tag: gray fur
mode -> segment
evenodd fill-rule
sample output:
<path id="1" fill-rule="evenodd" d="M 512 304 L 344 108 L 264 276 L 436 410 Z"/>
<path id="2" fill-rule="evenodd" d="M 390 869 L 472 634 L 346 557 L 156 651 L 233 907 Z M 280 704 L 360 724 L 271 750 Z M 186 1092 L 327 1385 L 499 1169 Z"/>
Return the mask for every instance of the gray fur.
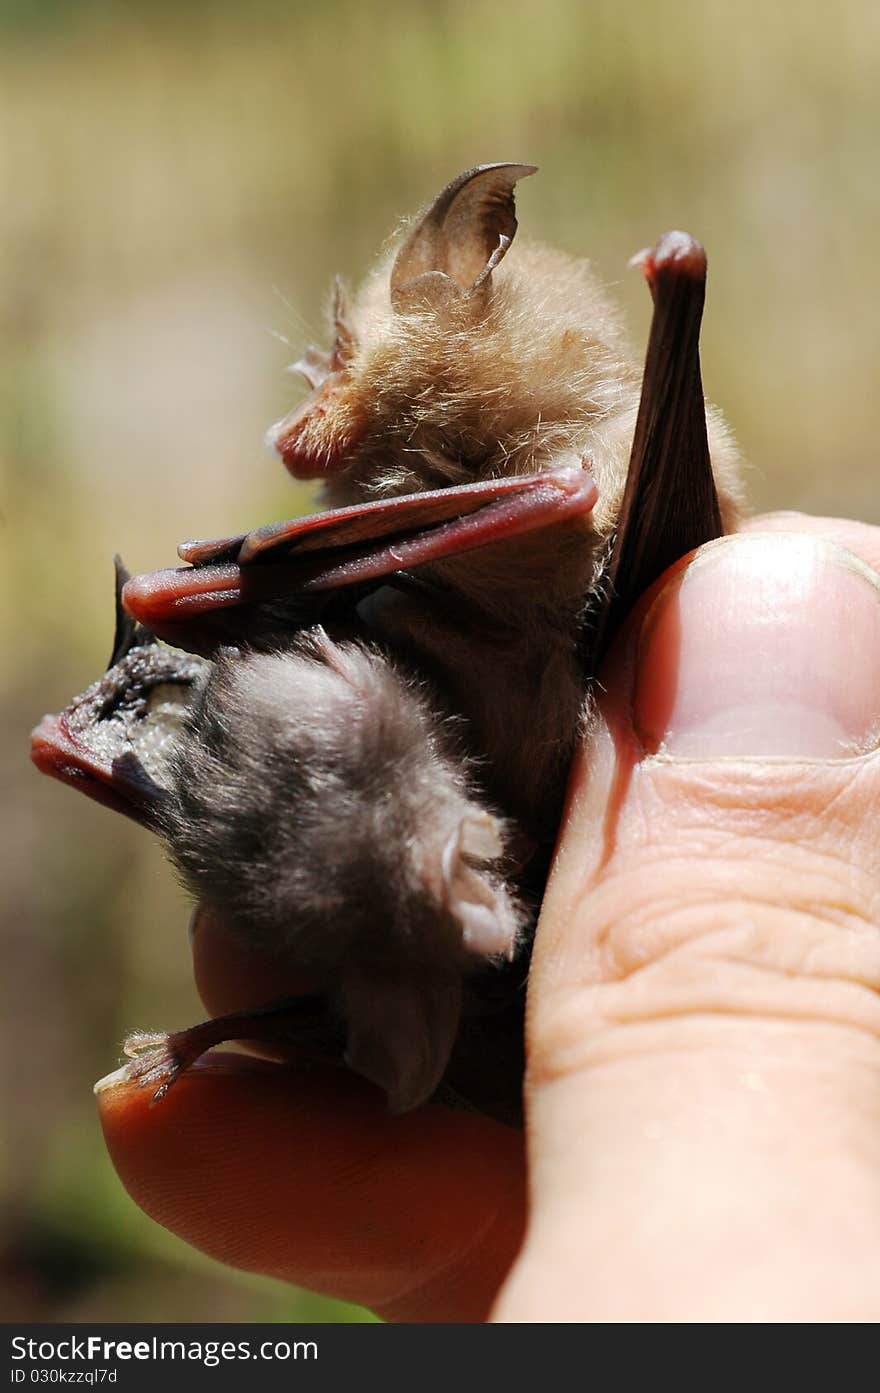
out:
<path id="1" fill-rule="evenodd" d="M 357 643 L 334 644 L 321 629 L 312 629 L 284 653 L 223 653 L 196 699 L 174 761 L 172 795 L 159 816 L 173 858 L 194 895 L 217 909 L 243 940 L 286 955 L 327 985 L 349 1027 L 349 1063 L 385 1088 L 395 1109 L 414 1106 L 436 1089 L 458 1027 L 462 975 L 492 957 L 512 957 L 524 915 L 502 879 L 503 827 L 481 802 L 458 746 L 455 723 L 438 714 L 424 689 L 398 671 L 379 651 Z"/>

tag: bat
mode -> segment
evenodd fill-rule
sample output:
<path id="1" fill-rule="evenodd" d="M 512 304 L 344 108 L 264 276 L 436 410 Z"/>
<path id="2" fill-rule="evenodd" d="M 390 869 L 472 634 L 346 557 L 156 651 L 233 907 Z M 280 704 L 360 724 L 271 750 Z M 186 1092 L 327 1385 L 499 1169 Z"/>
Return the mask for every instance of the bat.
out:
<path id="1" fill-rule="evenodd" d="M 383 1089 L 394 1112 L 412 1109 L 434 1096 L 516 1122 L 520 1105 L 523 1000 L 529 949 L 563 805 L 568 762 L 585 726 L 590 686 L 603 651 L 634 600 L 671 562 L 732 526 L 740 505 L 738 453 L 718 413 L 704 403 L 698 343 L 705 288 L 706 254 L 686 233 L 670 233 L 638 257 L 655 303 L 643 375 L 632 361 L 618 315 L 587 263 L 544 247 L 516 244 L 515 186 L 534 166 L 495 163 L 461 173 L 417 219 L 351 303 L 337 282 L 332 349 L 309 348 L 297 365 L 311 392 L 269 435 L 292 475 L 321 481 L 326 511 L 214 541 L 181 544 L 182 567 L 131 578 L 117 564 L 116 636 L 108 672 L 56 716 L 46 717 L 31 737 L 37 767 L 159 832 L 187 887 L 245 942 L 285 955 L 315 983 L 315 990 L 169 1034 L 129 1036 L 130 1076 L 161 1095 L 205 1049 L 229 1039 L 295 1045 L 338 1060 Z"/>

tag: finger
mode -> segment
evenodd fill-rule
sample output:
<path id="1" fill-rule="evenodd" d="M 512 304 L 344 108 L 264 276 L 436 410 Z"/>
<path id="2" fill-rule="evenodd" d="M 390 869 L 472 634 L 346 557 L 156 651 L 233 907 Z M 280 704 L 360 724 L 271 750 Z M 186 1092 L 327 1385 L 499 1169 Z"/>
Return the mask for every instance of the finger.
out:
<path id="1" fill-rule="evenodd" d="M 864 561 L 876 571 L 880 572 L 880 528 L 854 520 L 812 516 L 794 512 L 779 512 L 752 517 L 740 525 L 740 532 L 783 533 L 809 534 L 849 550 Z"/>
<path id="2" fill-rule="evenodd" d="M 152 1107 L 148 1093 L 124 1082 L 112 1082 L 97 1094 L 109 1155 L 130 1195 L 151 1217 L 195 1247 L 232 1266 L 277 1277 L 369 1308 L 391 1320 L 482 1321 L 521 1243 L 524 1210 L 522 1144 L 518 1133 L 479 1117 L 430 1105 L 403 1117 L 391 1117 L 375 1090 L 341 1070 L 294 1070 L 234 1056 L 208 1056 L 210 1062 L 185 1074 L 160 1104 Z"/>
<path id="3" fill-rule="evenodd" d="M 523 1258 L 499 1308 L 502 1318 L 682 1318 L 747 1318 L 768 1308 L 780 1318 L 844 1309 L 849 1317 L 875 1302 L 880 1223 L 876 1178 L 880 1164 L 880 947 L 880 850 L 871 828 L 880 793 L 880 761 L 876 751 L 880 697 L 880 594 L 877 575 L 822 537 L 773 534 L 735 537 L 710 545 L 653 589 L 609 658 L 595 736 L 575 769 L 566 830 L 544 906 L 530 980 L 528 1101 L 534 1214 Z"/>
<path id="4" fill-rule="evenodd" d="M 240 938 L 229 932 L 221 916 L 203 906 L 198 906 L 191 921 L 190 934 L 196 988 L 210 1016 L 220 1016 L 229 1012 L 261 1006 L 268 1002 L 282 997 L 319 990 L 321 984 L 289 962 L 289 956 L 256 949 L 243 943 Z"/>

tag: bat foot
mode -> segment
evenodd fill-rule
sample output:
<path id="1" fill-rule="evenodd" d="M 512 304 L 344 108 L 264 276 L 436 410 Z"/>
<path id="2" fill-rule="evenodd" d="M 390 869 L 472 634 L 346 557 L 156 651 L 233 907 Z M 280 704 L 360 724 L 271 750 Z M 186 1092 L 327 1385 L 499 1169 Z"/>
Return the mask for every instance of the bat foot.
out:
<path id="1" fill-rule="evenodd" d="M 156 1085 L 152 1098 L 153 1103 L 161 1100 L 176 1081 L 204 1051 L 205 1045 L 190 1040 L 191 1031 L 182 1031 L 173 1034 L 136 1032 L 129 1035 L 123 1045 L 124 1052 L 131 1061 L 125 1068 L 126 1077 L 142 1089 Z"/>
<path id="2" fill-rule="evenodd" d="M 202 1055 L 215 1046 L 237 1040 L 259 1041 L 271 1045 L 295 1045 L 316 1052 L 321 1058 L 340 1059 L 343 1047 L 339 1027 L 325 998 L 318 993 L 278 999 L 263 1006 L 210 1019 L 180 1031 L 168 1033 L 131 1032 L 122 1047 L 130 1061 L 123 1069 L 124 1078 L 142 1088 L 156 1087 L 151 1100 L 158 1103 L 171 1087 Z"/>

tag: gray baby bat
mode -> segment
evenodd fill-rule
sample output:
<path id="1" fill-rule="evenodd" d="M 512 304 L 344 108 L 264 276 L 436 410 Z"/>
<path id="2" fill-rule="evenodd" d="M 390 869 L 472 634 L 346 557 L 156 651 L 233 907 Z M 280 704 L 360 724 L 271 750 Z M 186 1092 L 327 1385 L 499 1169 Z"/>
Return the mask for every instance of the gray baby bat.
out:
<path id="1" fill-rule="evenodd" d="M 382 1088 L 395 1112 L 414 1108 L 437 1093 L 512 1121 L 518 1115 L 522 1068 L 522 1010 L 529 949 L 560 818 L 570 757 L 584 731 L 590 681 L 609 638 L 634 600 L 670 563 L 732 524 L 739 504 L 737 453 L 717 414 L 704 406 L 697 348 L 707 266 L 702 248 L 684 233 L 670 233 L 640 259 L 655 302 L 643 380 L 629 357 L 619 319 L 587 264 L 545 247 L 515 245 L 514 187 L 533 167 L 500 163 L 467 170 L 442 191 L 349 306 L 337 287 L 332 350 L 309 349 L 298 365 L 312 392 L 270 435 L 289 471 L 321 480 L 328 511 L 215 542 L 190 542 L 179 548 L 185 567 L 118 581 L 116 641 L 108 673 L 32 736 L 37 766 L 159 831 L 188 888 L 245 942 L 287 955 L 316 990 L 165 1036 L 130 1036 L 130 1076 L 162 1093 L 204 1050 L 227 1039 L 292 1042 L 338 1059 Z"/>

